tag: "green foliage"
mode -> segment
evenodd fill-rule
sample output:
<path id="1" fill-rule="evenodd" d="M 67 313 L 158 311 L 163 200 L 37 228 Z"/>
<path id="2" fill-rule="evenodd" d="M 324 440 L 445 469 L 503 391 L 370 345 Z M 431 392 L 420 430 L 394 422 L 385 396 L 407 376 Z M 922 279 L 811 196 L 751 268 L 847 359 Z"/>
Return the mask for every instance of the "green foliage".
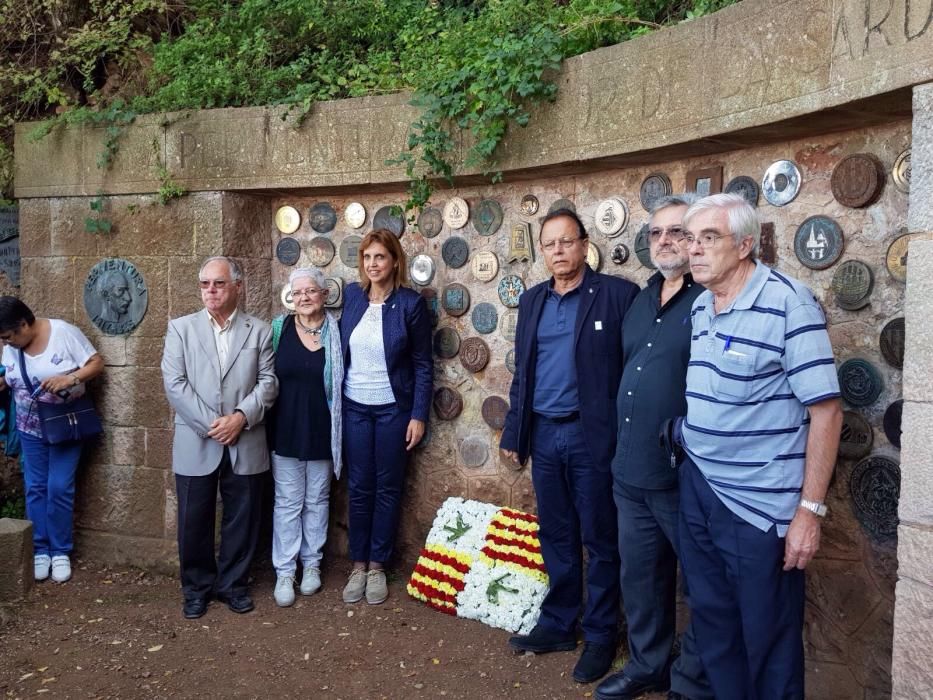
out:
<path id="1" fill-rule="evenodd" d="M 0 504 L 0 518 L 25 519 L 26 515 L 25 508 L 25 499 L 23 495 L 4 498 Z"/>
<path id="2" fill-rule="evenodd" d="M 160 186 L 157 193 L 159 201 L 162 205 L 166 205 L 172 200 L 183 196 L 187 192 L 184 188 L 173 180 L 169 171 L 164 166 L 159 166 L 158 170 L 158 174 L 160 181 Z"/>
<path id="3" fill-rule="evenodd" d="M 108 219 L 104 218 L 104 201 L 103 197 L 99 192 L 98 196 L 91 200 L 89 204 L 89 208 L 96 216 L 85 217 L 85 231 L 94 234 L 106 234 L 111 232 L 112 228 L 112 222 Z"/>

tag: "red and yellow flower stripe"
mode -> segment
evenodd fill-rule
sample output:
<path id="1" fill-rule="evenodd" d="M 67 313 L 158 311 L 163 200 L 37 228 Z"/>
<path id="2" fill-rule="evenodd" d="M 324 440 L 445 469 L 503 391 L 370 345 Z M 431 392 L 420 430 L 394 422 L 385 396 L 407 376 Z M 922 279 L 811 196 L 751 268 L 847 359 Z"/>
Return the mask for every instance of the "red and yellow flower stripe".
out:
<path id="1" fill-rule="evenodd" d="M 507 508 L 503 508 L 495 513 L 487 529 L 485 545 L 481 551 L 481 557 L 486 564 L 493 565 L 495 561 L 504 563 L 507 567 L 546 583 L 547 576 L 537 534 L 539 529 L 537 516 Z"/>
<path id="2" fill-rule="evenodd" d="M 464 589 L 464 579 L 471 566 L 471 558 L 467 555 L 439 545 L 428 545 L 421 550 L 418 561 L 407 586 L 408 593 L 413 597 L 440 611 L 450 615 L 456 615 L 456 602 L 457 594 Z"/>

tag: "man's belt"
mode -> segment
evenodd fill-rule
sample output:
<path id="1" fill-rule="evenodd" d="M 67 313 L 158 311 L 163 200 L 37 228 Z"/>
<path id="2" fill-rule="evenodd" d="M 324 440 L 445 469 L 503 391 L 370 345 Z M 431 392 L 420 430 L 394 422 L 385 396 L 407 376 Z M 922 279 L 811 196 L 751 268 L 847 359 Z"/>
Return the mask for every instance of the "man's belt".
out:
<path id="1" fill-rule="evenodd" d="M 568 414 L 560 416 L 549 416 L 538 413 L 534 413 L 538 418 L 547 421 L 558 424 L 564 424 L 574 422 L 580 419 L 580 411 L 575 411 Z"/>

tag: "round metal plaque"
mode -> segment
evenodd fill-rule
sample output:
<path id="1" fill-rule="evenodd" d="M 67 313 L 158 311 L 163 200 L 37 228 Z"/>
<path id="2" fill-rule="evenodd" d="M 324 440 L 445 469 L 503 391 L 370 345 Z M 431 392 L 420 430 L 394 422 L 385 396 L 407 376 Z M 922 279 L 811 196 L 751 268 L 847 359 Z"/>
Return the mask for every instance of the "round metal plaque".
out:
<path id="1" fill-rule="evenodd" d="M 588 242 L 586 261 L 590 268 L 594 271 L 599 271 L 602 259 L 602 257 L 598 246 L 591 241 Z"/>
<path id="2" fill-rule="evenodd" d="M 282 206 L 276 211 L 274 219 L 277 229 L 284 234 L 290 234 L 295 232 L 300 227 L 301 219 L 300 215 L 297 209 L 291 206 Z"/>
<path id="3" fill-rule="evenodd" d="M 891 403 L 886 410 L 883 419 L 883 428 L 886 436 L 891 444 L 900 449 L 901 447 L 901 430 L 903 407 L 903 399 L 899 399 Z"/>
<path id="4" fill-rule="evenodd" d="M 435 273 L 435 264 L 433 259 L 427 255 L 421 254 L 413 257 L 410 264 L 410 277 L 414 283 L 423 286 L 430 284 L 434 277 Z"/>
<path id="5" fill-rule="evenodd" d="M 881 375 L 871 363 L 865 360 L 856 358 L 845 361 L 838 369 L 838 376 L 842 397 L 849 404 L 856 407 L 867 406 L 875 402 L 883 391 L 883 381 Z"/>
<path id="6" fill-rule="evenodd" d="M 853 468 L 850 478 L 849 486 L 854 512 L 861 525 L 872 535 L 880 539 L 886 539 L 896 536 L 898 523 L 898 509 L 901 473 L 898 463 L 891 458 L 881 455 L 872 455 L 858 462 Z"/>
<path id="7" fill-rule="evenodd" d="M 483 340 L 477 337 L 470 337 L 461 342 L 459 357 L 460 361 L 464 368 L 473 373 L 480 371 L 485 368 L 489 361 L 490 353 L 488 346 Z"/>
<path id="8" fill-rule="evenodd" d="M 470 297 L 469 292 L 466 287 L 458 283 L 448 285 L 444 288 L 441 303 L 444 309 L 449 315 L 457 317 L 461 316 L 465 314 L 470 304 Z"/>
<path id="9" fill-rule="evenodd" d="M 522 198 L 520 206 L 522 213 L 529 217 L 536 214 L 539 208 L 539 201 L 534 195 L 528 194 Z"/>
<path id="10" fill-rule="evenodd" d="M 433 402 L 434 409 L 437 417 L 443 420 L 451 420 L 459 416 L 462 411 L 463 405 L 462 397 L 458 391 L 449 387 L 440 387 L 434 391 Z"/>
<path id="11" fill-rule="evenodd" d="M 342 262 L 348 267 L 353 268 L 357 268 L 358 264 L 358 259 L 359 247 L 363 239 L 358 235 L 352 234 L 345 237 L 341 242 L 339 248 L 339 256 Z"/>
<path id="12" fill-rule="evenodd" d="M 118 258 L 108 258 L 96 264 L 89 272 L 84 284 L 83 299 L 86 313 L 94 325 L 107 335 L 126 335 L 137 327 L 145 315 L 148 307 L 148 289 L 144 279 L 136 267 L 127 260 Z"/>
<path id="13" fill-rule="evenodd" d="M 769 203 L 775 206 L 783 206 L 794 200 L 799 193 L 802 181 L 800 172 L 796 164 L 789 160 L 780 160 L 771 164 L 767 169 L 763 178 L 762 187 L 765 198 Z"/>
<path id="14" fill-rule="evenodd" d="M 296 264 L 300 257 L 300 245 L 298 241 L 291 237 L 284 237 L 276 244 L 276 256 L 280 263 L 287 266 L 292 266 Z"/>
<path id="15" fill-rule="evenodd" d="M 902 369 L 903 365 L 905 346 L 905 321 L 904 317 L 900 317 L 891 320 L 884 326 L 880 334 L 879 339 L 881 354 L 889 365 L 898 369 Z"/>
<path id="16" fill-rule="evenodd" d="M 829 267 L 837 261 L 843 252 L 844 244 L 844 238 L 842 230 L 836 221 L 826 216 L 811 216 L 802 223 L 796 232 L 794 242 L 795 253 L 799 261 L 805 266 L 811 269 L 821 270 Z"/>
<path id="17" fill-rule="evenodd" d="M 471 263 L 471 270 L 473 275 L 478 281 L 487 282 L 495 278 L 498 273 L 499 267 L 498 258 L 494 252 L 488 251 L 482 251 L 474 254 Z"/>
<path id="18" fill-rule="evenodd" d="M 406 226 L 403 208 L 396 205 L 386 205 L 377 210 L 373 218 L 373 229 L 386 229 L 390 231 L 399 239 L 403 234 Z M 393 209 L 397 212 L 393 214 Z"/>
<path id="19" fill-rule="evenodd" d="M 291 292 L 290 286 L 287 282 L 282 288 L 280 292 L 280 301 L 287 311 L 291 312 L 295 312 L 295 307 Z"/>
<path id="20" fill-rule="evenodd" d="M 521 278 L 516 275 L 509 275 L 502 278 L 498 285 L 498 293 L 501 303 L 508 308 L 514 308 L 518 306 L 520 296 L 525 290 L 525 286 Z"/>
<path id="21" fill-rule="evenodd" d="M 866 153 L 858 153 L 843 158 L 834 168 L 831 178 L 831 190 L 836 200 L 845 206 L 853 208 L 860 208 L 868 206 L 876 201 L 881 194 L 887 175 L 884 167 L 880 160 L 872 154 Z"/>
<path id="22" fill-rule="evenodd" d="M 432 327 L 436 327 L 439 320 L 439 305 L 437 295 L 437 290 L 433 288 L 427 287 L 420 291 L 420 294 L 425 301 L 428 313 L 431 319 L 431 323 Z"/>
<path id="23" fill-rule="evenodd" d="M 474 329 L 479 333 L 484 334 L 488 334 L 492 332 L 497 328 L 498 322 L 498 313 L 496 307 L 492 304 L 487 302 L 483 302 L 476 305 L 471 312 L 471 318 Z"/>
<path id="24" fill-rule="evenodd" d="M 758 206 L 760 191 L 758 183 L 752 178 L 748 176 L 738 176 L 729 181 L 724 190 L 725 193 L 739 194 L 754 207 Z"/>
<path id="25" fill-rule="evenodd" d="M 909 194 L 911 175 L 911 148 L 906 148 L 895 160 L 892 170 L 892 178 L 896 188 L 904 194 Z"/>
<path id="26" fill-rule="evenodd" d="M 651 210 L 657 200 L 672 193 L 671 181 L 667 175 L 662 173 L 651 173 L 641 183 L 639 196 L 642 207 L 647 211 Z"/>
<path id="27" fill-rule="evenodd" d="M 873 442 L 873 431 L 867 420 L 860 414 L 853 411 L 844 411 L 838 453 L 840 457 L 851 459 L 859 459 L 865 456 L 870 452 Z"/>
<path id="28" fill-rule="evenodd" d="M 499 330 L 503 338 L 510 342 L 514 342 L 516 336 L 516 332 L 518 319 L 518 311 L 513 309 L 507 311 L 500 317 Z"/>
<path id="29" fill-rule="evenodd" d="M 503 398 L 499 396 L 489 396 L 483 402 L 481 411 L 483 418 L 487 425 L 495 430 L 503 430 L 509 407 L 508 402 Z"/>
<path id="30" fill-rule="evenodd" d="M 361 203 L 353 202 L 345 207 L 344 216 L 346 222 L 352 229 L 359 229 L 365 224 L 366 218 L 366 209 Z"/>
<path id="31" fill-rule="evenodd" d="M 844 310 L 853 311 L 860 309 L 868 304 L 873 287 L 873 274 L 871 268 L 864 262 L 857 260 L 847 260 L 840 265 L 835 272 L 831 284 L 834 294 L 836 305 Z"/>
<path id="32" fill-rule="evenodd" d="M 512 349 L 507 352 L 505 360 L 505 364 L 508 371 L 514 375 L 516 370 L 515 357 L 515 351 L 516 350 Z"/>
<path id="33" fill-rule="evenodd" d="M 422 211 L 419 216 L 417 222 L 418 229 L 423 236 L 427 238 L 432 238 L 437 236 L 441 231 L 443 227 L 443 217 L 440 211 L 436 208 L 427 208 Z"/>
<path id="34" fill-rule="evenodd" d="M 472 468 L 480 467 L 487 461 L 489 452 L 488 445 L 488 440 L 477 436 L 469 436 L 462 441 L 459 447 L 460 456 L 465 467 Z"/>
<path id="35" fill-rule="evenodd" d="M 445 205 L 443 211 L 443 218 L 448 227 L 452 229 L 459 229 L 464 227 L 469 218 L 469 207 L 467 203 L 463 198 L 457 197 L 452 197 Z"/>
<path id="36" fill-rule="evenodd" d="M 342 278 L 334 277 L 325 278 L 325 283 L 328 295 L 325 301 L 325 307 L 330 308 L 337 308 L 342 307 L 344 282 Z"/>
<path id="37" fill-rule="evenodd" d="M 453 236 L 444 242 L 442 246 L 442 257 L 447 266 L 454 269 L 462 267 L 467 261 L 469 257 L 469 245 L 465 239 L 457 236 Z"/>
<path id="38" fill-rule="evenodd" d="M 461 343 L 459 335 L 455 329 L 448 327 L 442 327 L 435 332 L 433 340 L 433 346 L 435 354 L 442 359 L 449 359 L 455 357 L 459 351 Z"/>
<path id="39" fill-rule="evenodd" d="M 636 256 L 641 264 L 648 269 L 657 269 L 651 259 L 650 252 L 650 245 L 648 233 L 649 231 L 649 226 L 646 222 L 639 230 L 636 236 L 633 244 Z"/>
<path id="40" fill-rule="evenodd" d="M 623 200 L 619 198 L 610 198 L 600 202 L 596 209 L 594 216 L 594 221 L 596 229 L 608 237 L 612 238 L 621 234 L 624 230 L 628 222 L 628 210 Z"/>
<path id="41" fill-rule="evenodd" d="M 337 220 L 337 213 L 333 206 L 328 202 L 319 202 L 311 207 L 309 215 L 309 222 L 312 229 L 318 233 L 326 234 L 330 232 L 335 228 Z"/>
<path id="42" fill-rule="evenodd" d="M 503 220 L 503 212 L 501 206 L 496 200 L 484 199 L 477 206 L 472 215 L 473 225 L 478 234 L 485 236 L 489 236 L 494 234 L 501 227 Z"/>
<path id="43" fill-rule="evenodd" d="M 553 202 L 548 209 L 549 214 L 560 209 L 566 209 L 576 213 L 576 208 L 574 203 L 570 199 L 562 198 Z"/>
<path id="44" fill-rule="evenodd" d="M 629 248 L 624 244 L 620 243 L 613 247 L 610 256 L 613 263 L 617 265 L 622 265 L 627 261 L 630 255 Z"/>
<path id="45" fill-rule="evenodd" d="M 886 256 L 886 266 L 891 276 L 898 281 L 902 282 L 906 282 L 908 258 L 908 246 L 911 241 L 918 240 L 930 240 L 933 236 L 929 233 L 925 232 L 923 233 L 907 233 L 899 236 L 889 245 Z"/>
<path id="46" fill-rule="evenodd" d="M 312 239 L 308 246 L 308 255 L 312 265 L 322 268 L 329 264 L 335 256 L 336 251 L 333 242 L 328 238 L 321 236 Z"/>

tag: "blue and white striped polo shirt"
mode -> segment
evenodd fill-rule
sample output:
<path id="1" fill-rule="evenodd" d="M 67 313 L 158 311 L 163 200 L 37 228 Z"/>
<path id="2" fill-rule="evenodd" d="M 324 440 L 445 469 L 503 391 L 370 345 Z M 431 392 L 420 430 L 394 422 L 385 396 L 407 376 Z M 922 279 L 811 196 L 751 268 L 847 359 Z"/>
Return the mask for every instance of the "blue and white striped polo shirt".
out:
<path id="1" fill-rule="evenodd" d="M 824 315 L 812 292 L 799 282 L 756 262 L 756 268 L 745 288 L 727 309 L 715 314 L 712 292 L 704 291 L 693 304 L 691 352 L 687 375 L 687 415 L 683 428 L 684 447 L 721 501 L 735 514 L 765 532 L 774 526 L 783 538 L 799 504 L 810 418 L 806 406 L 841 395 Z"/>

